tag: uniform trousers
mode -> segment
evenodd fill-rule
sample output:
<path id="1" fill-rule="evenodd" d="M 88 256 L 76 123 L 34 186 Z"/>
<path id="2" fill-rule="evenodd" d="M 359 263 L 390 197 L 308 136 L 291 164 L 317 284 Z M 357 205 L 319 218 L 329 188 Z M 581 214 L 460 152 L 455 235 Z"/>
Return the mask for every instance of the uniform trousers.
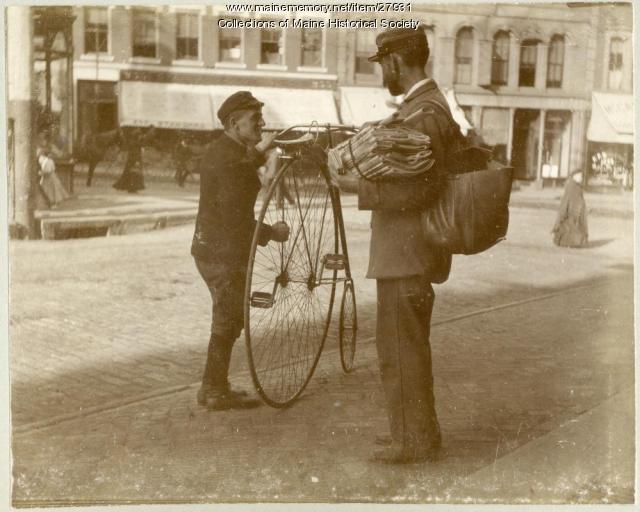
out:
<path id="1" fill-rule="evenodd" d="M 425 453 L 440 443 L 440 433 L 434 405 L 432 362 L 429 338 L 431 317 L 435 296 L 431 283 L 423 276 L 413 276 L 405 278 L 377 280 L 377 314 L 376 343 L 382 382 L 387 404 L 392 445 L 408 453 L 415 454 Z"/>
<path id="2" fill-rule="evenodd" d="M 195 258 L 195 263 L 198 270 L 209 290 L 212 300 L 212 316 L 211 331 L 207 359 L 203 376 L 203 385 L 222 390 L 228 388 L 228 373 L 232 349 L 244 326 L 244 307 L 243 303 L 246 271 L 244 267 L 237 267 L 230 268 L 226 265 L 215 262 L 202 260 Z"/>

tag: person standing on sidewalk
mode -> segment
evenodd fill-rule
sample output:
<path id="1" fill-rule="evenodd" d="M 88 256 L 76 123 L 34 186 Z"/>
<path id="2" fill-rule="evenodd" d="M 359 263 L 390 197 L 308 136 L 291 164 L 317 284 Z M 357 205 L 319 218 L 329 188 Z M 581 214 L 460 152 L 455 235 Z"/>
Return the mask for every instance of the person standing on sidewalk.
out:
<path id="1" fill-rule="evenodd" d="M 388 409 L 391 437 L 379 436 L 375 442 L 389 445 L 373 453 L 373 460 L 384 463 L 413 463 L 431 459 L 441 447 L 441 436 L 435 408 L 430 341 L 430 321 L 435 297 L 432 284 L 447 281 L 451 265 L 451 254 L 444 250 L 428 246 L 422 237 L 421 210 L 381 210 L 372 210 L 370 255 L 367 277 L 377 280 L 377 311 L 376 344 L 382 381 Z M 404 100 L 398 110 L 398 118 L 403 119 L 434 101 L 449 109 L 445 98 L 434 81 L 426 76 L 424 69 L 430 54 L 424 30 L 392 29 L 378 35 L 376 39 L 377 53 L 368 60 L 381 64 L 384 83 L 393 96 L 404 94 Z M 455 140 L 458 127 L 447 115 L 431 105 L 431 112 L 412 127 L 430 137 L 435 167 L 431 172 L 434 180 L 434 194 L 438 194 L 448 170 L 446 158 L 449 141 Z"/>
<path id="2" fill-rule="evenodd" d="M 262 104 L 247 91 L 240 91 L 228 97 L 216 113 L 224 127 L 224 132 L 210 147 L 202 160 L 200 168 L 200 200 L 191 250 L 197 269 L 209 289 L 213 303 L 211 331 L 202 384 L 197 393 L 197 404 L 216 410 L 259 406 L 259 401 L 249 398 L 246 392 L 233 390 L 227 380 L 232 349 L 244 326 L 244 311 L 243 302 L 246 272 L 253 233 L 256 225 L 254 207 L 260 187 L 257 169 L 266 162 L 264 154 L 272 145 L 275 135 L 262 136 L 263 121 Z M 284 242 L 289 238 L 289 228 L 283 221 L 263 228 L 264 237 L 258 242 L 265 246 L 269 241 Z"/>
<path id="3" fill-rule="evenodd" d="M 563 247 L 579 248 L 588 246 L 588 234 L 587 211 L 586 203 L 584 198 L 582 185 L 583 181 L 583 174 L 581 170 L 575 170 L 566 181 L 564 192 L 561 203 L 554 226 L 552 230 L 553 240 L 556 245 Z"/>
<path id="4" fill-rule="evenodd" d="M 117 181 L 113 184 L 113 188 L 131 193 L 135 193 L 145 188 L 143 170 L 143 146 L 150 144 L 155 134 L 155 130 L 153 126 L 149 126 L 145 133 L 139 128 L 124 128 L 121 139 L 121 143 L 126 151 L 126 158 L 122 174 Z"/>

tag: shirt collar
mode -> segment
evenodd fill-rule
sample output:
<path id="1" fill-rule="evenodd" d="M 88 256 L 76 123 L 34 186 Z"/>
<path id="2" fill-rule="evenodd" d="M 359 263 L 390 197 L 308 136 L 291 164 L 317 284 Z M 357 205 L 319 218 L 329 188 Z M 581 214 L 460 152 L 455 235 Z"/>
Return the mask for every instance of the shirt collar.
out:
<path id="1" fill-rule="evenodd" d="M 415 91 L 421 87 L 431 83 L 434 80 L 430 78 L 426 78 L 424 79 L 419 81 L 414 84 L 407 92 L 404 97 L 404 101 L 408 101 L 407 100 Z"/>

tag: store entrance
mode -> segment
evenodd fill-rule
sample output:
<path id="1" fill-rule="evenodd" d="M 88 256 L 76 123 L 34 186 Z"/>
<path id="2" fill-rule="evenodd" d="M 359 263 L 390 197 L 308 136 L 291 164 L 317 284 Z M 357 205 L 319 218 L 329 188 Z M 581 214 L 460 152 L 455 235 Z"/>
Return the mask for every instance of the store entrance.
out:
<path id="1" fill-rule="evenodd" d="M 539 120 L 540 114 L 540 110 L 516 109 L 514 116 L 514 125 L 512 151 L 512 164 L 514 168 L 514 178 L 521 180 L 535 180 L 537 176 L 538 164 L 538 151 L 540 136 L 540 124 Z"/>

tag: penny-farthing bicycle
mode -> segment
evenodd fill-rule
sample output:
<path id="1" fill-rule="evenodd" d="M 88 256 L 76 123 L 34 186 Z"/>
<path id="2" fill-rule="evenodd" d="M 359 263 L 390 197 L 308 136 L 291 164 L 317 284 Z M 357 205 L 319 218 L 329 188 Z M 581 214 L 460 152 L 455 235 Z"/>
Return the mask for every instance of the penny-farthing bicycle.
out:
<path id="1" fill-rule="evenodd" d="M 357 330 L 356 302 L 341 207 L 339 190 L 331 185 L 325 152 L 337 135 L 354 130 L 346 126 L 294 126 L 286 132 L 307 130 L 306 134 L 297 139 L 277 142 L 281 149 L 280 168 L 263 198 L 253 238 L 246 280 L 244 310 L 246 344 L 251 375 L 257 391 L 266 403 L 274 407 L 285 407 L 298 398 L 308 384 L 317 365 L 329 331 L 337 288 L 341 290 L 339 328 L 338 333 L 342 368 L 346 373 L 353 369 Z M 262 231 L 278 221 L 284 221 L 290 228 L 289 240 L 283 243 L 271 242 L 265 246 L 258 245 Z"/>

